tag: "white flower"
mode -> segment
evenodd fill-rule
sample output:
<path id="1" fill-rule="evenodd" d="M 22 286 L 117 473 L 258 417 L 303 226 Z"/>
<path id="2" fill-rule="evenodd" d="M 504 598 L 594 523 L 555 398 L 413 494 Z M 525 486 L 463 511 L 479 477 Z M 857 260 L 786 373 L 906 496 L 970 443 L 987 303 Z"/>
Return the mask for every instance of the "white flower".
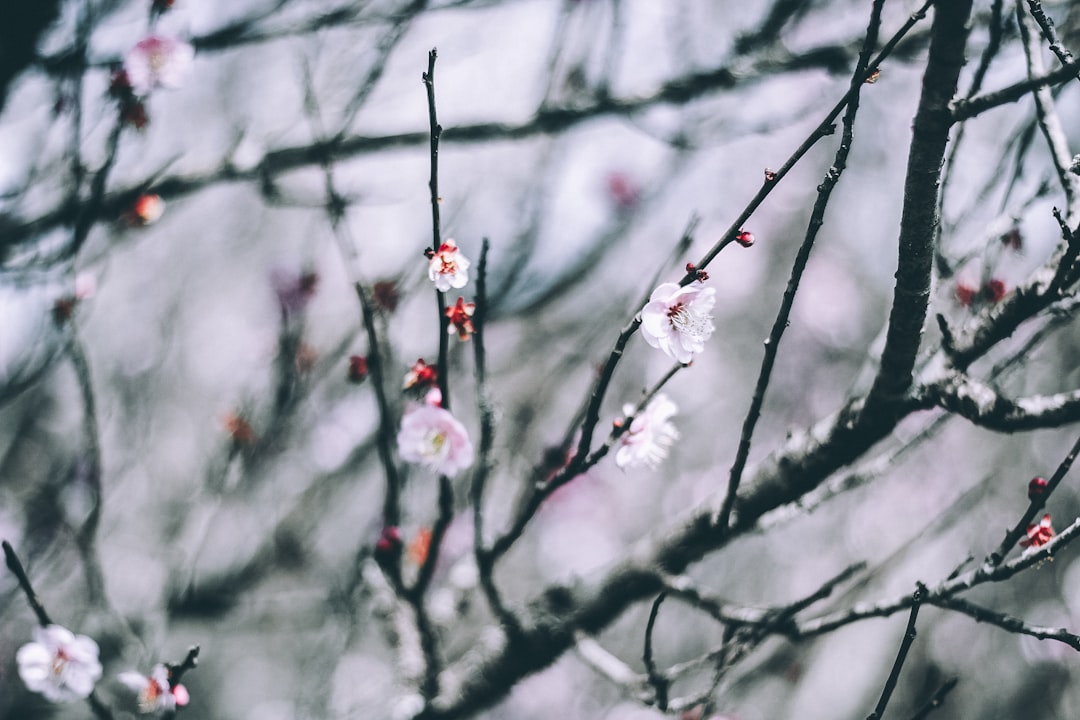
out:
<path id="1" fill-rule="evenodd" d="M 677 405 L 662 393 L 656 395 L 633 419 L 629 427 L 620 438 L 620 444 L 615 457 L 616 466 L 622 468 L 644 465 L 654 469 L 667 456 L 668 450 L 678 437 L 678 431 L 670 421 L 678 411 Z M 635 410 L 635 405 L 625 404 L 623 411 L 628 416 Z"/>
<path id="2" fill-rule="evenodd" d="M 55 702 L 68 702 L 88 697 L 102 674 L 102 666 L 99 661 L 99 648 L 95 641 L 88 637 L 74 634 L 66 628 L 56 625 L 50 625 L 44 628 L 36 627 L 33 632 L 34 641 L 21 647 L 16 656 L 19 674 L 28 689 L 38 693 Z"/>
<path id="3" fill-rule="evenodd" d="M 711 311 L 715 303 L 715 288 L 702 288 L 701 283 L 693 283 L 685 287 L 672 283 L 663 283 L 655 289 L 641 312 L 641 328 L 643 337 L 649 345 L 662 351 L 676 361 L 685 364 L 691 362 L 696 354 L 703 350 L 705 342 L 714 332 Z"/>
<path id="4" fill-rule="evenodd" d="M 452 288 L 461 289 L 468 283 L 468 275 L 467 271 L 471 263 L 459 250 L 456 242 L 452 239 L 446 239 L 435 252 L 430 250 L 428 276 L 439 291 L 446 292 Z"/>
<path id="5" fill-rule="evenodd" d="M 474 451 L 464 426 L 447 410 L 427 404 L 413 406 L 405 412 L 397 439 L 399 452 L 403 460 L 423 465 L 439 474 L 452 476 L 473 464 Z"/>
<path id="6" fill-rule="evenodd" d="M 124 60 L 124 68 L 131 88 L 138 95 L 145 95 L 157 88 L 175 89 L 181 86 L 189 73 L 193 64 L 194 50 L 190 44 L 173 38 L 156 35 L 150 35 L 139 42 L 129 51 Z"/>
<path id="7" fill-rule="evenodd" d="M 150 713 L 162 710 L 174 710 L 178 706 L 185 706 L 188 701 L 188 694 L 183 685 L 177 685 L 174 689 L 170 685 L 169 672 L 166 666 L 159 663 L 152 668 L 150 676 L 146 676 L 134 671 L 120 673 L 117 677 L 120 682 L 138 694 L 138 705 L 141 713 Z"/>

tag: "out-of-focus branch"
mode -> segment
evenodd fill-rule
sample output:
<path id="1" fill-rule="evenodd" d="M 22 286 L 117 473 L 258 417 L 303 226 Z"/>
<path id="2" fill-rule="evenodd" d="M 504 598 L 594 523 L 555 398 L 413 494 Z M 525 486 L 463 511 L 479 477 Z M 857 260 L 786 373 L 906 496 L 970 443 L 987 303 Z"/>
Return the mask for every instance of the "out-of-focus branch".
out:
<path id="1" fill-rule="evenodd" d="M 979 426 L 1001 432 L 1012 432 L 1056 427 L 1080 420 L 1080 390 L 1050 395 L 1039 395 L 1011 399 L 1002 395 L 986 383 L 960 373 L 953 373 L 945 379 L 932 385 L 919 388 L 915 392 L 930 405 L 936 405 L 967 419 Z"/>
<path id="2" fill-rule="evenodd" d="M 227 157 L 215 168 L 197 174 L 165 176 L 148 186 L 142 183 L 107 194 L 99 205 L 87 207 L 87 200 L 74 207 L 62 206 L 4 232 L 0 246 L 11 245 L 72 222 L 76 214 L 87 213 L 97 219 L 119 216 L 134 196 L 141 192 L 153 192 L 169 202 L 218 185 L 238 182 L 262 184 L 281 174 L 298 169 L 406 147 L 417 147 L 430 142 L 430 132 L 406 132 L 379 136 L 350 135 L 316 139 L 312 143 L 269 151 L 258 162 L 240 167 Z M 539 135 L 555 135 L 599 117 L 630 116 L 655 106 L 668 105 L 682 106 L 717 92 L 731 90 L 758 82 L 766 77 L 796 69 L 813 69 L 821 64 L 810 50 L 806 56 L 792 56 L 781 61 L 759 60 L 737 72 L 725 66 L 672 78 L 652 93 L 623 97 L 609 96 L 571 107 L 544 107 L 523 123 L 482 122 L 446 128 L 446 137 L 461 145 L 525 139 Z M 837 117 L 845 105 L 842 100 L 832 116 Z"/>
<path id="3" fill-rule="evenodd" d="M 1076 222 L 1080 209 L 1077 205 L 1078 199 L 1078 178 L 1070 170 L 1072 155 L 1068 147 L 1068 142 L 1059 116 L 1056 110 L 1053 96 L 1048 86 L 1041 86 L 1033 91 L 1038 125 L 1046 140 L 1058 180 L 1065 194 L 1067 211 L 1067 222 L 1071 224 Z M 1028 79 L 1044 75 L 1045 69 L 1041 54 L 1042 50 L 1035 32 L 1032 17 L 1026 12 L 1021 4 L 1017 2 L 1016 13 L 1027 64 Z"/>
<path id="4" fill-rule="evenodd" d="M 1080 651 L 1080 636 L 1069 632 L 1064 628 L 1051 628 L 1029 624 L 1014 616 L 991 610 L 961 598 L 952 597 L 937 599 L 929 602 L 935 606 L 963 613 L 977 621 L 992 624 L 1014 634 L 1027 635 L 1042 640 L 1054 640 L 1068 645 L 1074 649 Z"/>
<path id="5" fill-rule="evenodd" d="M 995 91 L 991 91 L 953 103 L 952 118 L 956 123 L 975 117 L 989 110 L 1018 101 L 1036 88 L 1053 85 L 1075 78 L 1080 74 L 1080 60 L 1074 60 L 1053 71 L 1041 76 L 1018 82 Z"/>
<path id="6" fill-rule="evenodd" d="M 912 715 L 911 720 L 924 720 L 935 710 L 941 707 L 944 703 L 947 696 L 955 687 L 959 681 L 958 678 L 954 677 L 949 679 L 938 688 L 930 699 Z"/>

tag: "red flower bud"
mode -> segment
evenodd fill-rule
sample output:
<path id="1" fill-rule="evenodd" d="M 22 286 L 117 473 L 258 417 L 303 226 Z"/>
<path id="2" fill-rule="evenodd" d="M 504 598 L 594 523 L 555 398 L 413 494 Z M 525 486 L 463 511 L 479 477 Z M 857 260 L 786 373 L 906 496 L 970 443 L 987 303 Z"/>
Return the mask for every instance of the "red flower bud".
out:
<path id="1" fill-rule="evenodd" d="M 366 357 L 362 356 L 352 355 L 349 359 L 348 378 L 350 382 L 357 383 L 363 382 L 368 373 L 368 362 Z"/>
<path id="2" fill-rule="evenodd" d="M 1032 500 L 1044 494 L 1048 485 L 1048 481 L 1041 477 L 1035 477 L 1028 483 L 1028 497 Z"/>
<path id="3" fill-rule="evenodd" d="M 395 526 L 387 526 L 383 530 L 379 539 L 375 545 L 375 550 L 378 555 L 388 555 L 400 551 L 402 547 L 402 540 L 399 528 Z"/>
<path id="4" fill-rule="evenodd" d="M 996 303 L 1001 301 L 1005 296 L 1007 292 L 1007 288 L 1005 282 L 999 278 L 995 278 L 990 280 L 987 286 L 987 291 L 992 302 Z"/>
<path id="5" fill-rule="evenodd" d="M 741 230 L 734 240 L 743 247 L 750 247 L 755 243 L 755 238 L 753 234 L 745 230 Z"/>

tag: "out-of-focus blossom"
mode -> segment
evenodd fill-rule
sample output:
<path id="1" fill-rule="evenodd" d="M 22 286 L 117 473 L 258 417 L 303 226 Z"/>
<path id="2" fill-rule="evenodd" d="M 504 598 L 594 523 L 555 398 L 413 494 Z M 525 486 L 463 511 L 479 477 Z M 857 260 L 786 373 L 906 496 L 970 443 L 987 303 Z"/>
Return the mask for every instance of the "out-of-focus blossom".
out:
<path id="1" fill-rule="evenodd" d="M 184 707 L 189 701 L 190 697 L 185 687 L 178 683 L 174 688 L 170 684 L 169 671 L 165 665 L 159 663 L 153 667 L 149 676 L 133 671 L 120 673 L 117 678 L 120 682 L 138 694 L 138 706 L 141 713 L 151 713 L 164 710 L 174 710 L 178 707 Z"/>
<path id="2" fill-rule="evenodd" d="M 619 446 L 615 458 L 616 465 L 621 468 L 644 465 L 654 469 L 667 456 L 668 450 L 680 435 L 671 420 L 678 412 L 677 405 L 662 393 L 656 395 L 632 420 L 629 427 L 619 438 Z M 627 403 L 622 411 L 629 416 L 634 410 L 636 406 Z"/>
<path id="3" fill-rule="evenodd" d="M 423 565 L 429 554 L 432 537 L 432 530 L 427 527 L 422 527 L 418 531 L 415 537 L 409 542 L 407 549 L 407 554 L 410 560 L 417 566 Z"/>
<path id="4" fill-rule="evenodd" d="M 617 209 L 624 211 L 632 209 L 639 203 L 640 193 L 638 186 L 627 173 L 617 171 L 609 174 L 607 180 L 608 192 Z"/>
<path id="5" fill-rule="evenodd" d="M 158 15 L 166 13 L 173 8 L 175 4 L 175 0 L 152 0 L 151 11 Z"/>
<path id="6" fill-rule="evenodd" d="M 1037 524 L 1029 525 L 1026 532 L 1026 538 L 1020 540 L 1021 547 L 1029 548 L 1038 548 L 1048 543 L 1054 536 L 1054 531 L 1052 527 L 1051 515 L 1048 513 L 1043 515 L 1041 521 Z"/>
<path id="7" fill-rule="evenodd" d="M 240 415 L 234 412 L 228 412 L 223 419 L 223 424 L 226 432 L 233 441 L 239 445 L 251 445 L 255 443 L 256 436 L 250 423 Z"/>
<path id="8" fill-rule="evenodd" d="M 446 316 L 451 321 L 447 329 L 449 334 L 457 334 L 459 340 L 464 341 L 468 341 L 475 330 L 471 319 L 475 311 L 475 303 L 465 303 L 464 298 L 459 297 L 455 305 L 446 309 Z"/>
<path id="9" fill-rule="evenodd" d="M 308 270 L 296 274 L 280 269 L 276 269 L 271 272 L 271 284 L 283 311 L 287 314 L 293 314 L 304 310 L 317 291 L 319 279 L 318 273 Z"/>
<path id="10" fill-rule="evenodd" d="M 396 309 L 400 300 L 400 296 L 395 282 L 391 280 L 382 280 L 375 283 L 372 291 L 375 304 L 388 313 L 393 313 Z"/>
<path id="11" fill-rule="evenodd" d="M 99 660 L 99 649 L 97 643 L 89 637 L 74 634 L 66 628 L 56 625 L 36 627 L 33 632 L 34 641 L 21 647 L 16 655 L 19 674 L 27 688 L 42 695 L 53 702 L 68 702 L 88 697 L 102 674 L 102 666 Z"/>
<path id="12" fill-rule="evenodd" d="M 353 355 L 349 357 L 348 377 L 349 381 L 355 383 L 359 383 L 364 381 L 368 374 L 368 359 L 364 356 Z"/>
<path id="13" fill-rule="evenodd" d="M 165 207 L 165 203 L 159 195 L 148 193 L 139 196 L 124 215 L 125 220 L 130 227 L 142 227 L 155 223 L 162 217 Z"/>
<path id="14" fill-rule="evenodd" d="M 157 35 L 151 35 L 138 42 L 125 57 L 123 66 L 129 83 L 134 92 L 139 95 L 145 95 L 157 88 L 175 89 L 181 86 L 191 70 L 194 57 L 194 48 L 189 44 L 174 38 Z"/>
<path id="15" fill-rule="evenodd" d="M 662 351 L 676 361 L 685 364 L 690 363 L 696 354 L 704 350 L 704 344 L 714 332 L 711 312 L 715 302 L 715 289 L 702 287 L 699 282 L 682 287 L 674 283 L 664 283 L 656 288 L 641 312 L 641 328 L 643 337 L 649 345 Z"/>
<path id="16" fill-rule="evenodd" d="M 441 475 L 452 476 L 472 465 L 474 458 L 474 450 L 464 426 L 446 409 L 427 404 L 413 405 L 405 412 L 397 439 L 399 452 L 403 460 L 422 465 Z"/>
<path id="17" fill-rule="evenodd" d="M 978 289 L 967 283 L 962 281 L 957 283 L 955 290 L 955 295 L 958 303 L 964 307 L 970 307 L 973 303 L 978 293 Z"/>
<path id="18" fill-rule="evenodd" d="M 309 373 L 314 367 L 318 359 L 318 351 L 311 345 L 305 342 L 301 342 L 295 353 L 294 361 L 296 369 L 299 373 L 304 374 Z"/>
<path id="19" fill-rule="evenodd" d="M 395 526 L 388 526 L 383 529 L 379 539 L 375 545 L 375 549 L 376 553 L 383 556 L 395 553 L 401 549 L 402 545 L 402 540 L 399 528 Z"/>
<path id="20" fill-rule="evenodd" d="M 1019 226 L 1014 225 L 1010 230 L 1001 236 L 1001 240 L 1004 245 L 1015 252 L 1022 252 L 1024 244 L 1024 238 Z"/>
<path id="21" fill-rule="evenodd" d="M 460 251 L 454 239 L 447 239 L 435 250 L 428 249 L 427 254 L 429 260 L 428 277 L 439 291 L 446 292 L 452 288 L 459 289 L 464 287 L 468 281 L 468 269 L 471 263 Z"/>
<path id="22" fill-rule="evenodd" d="M 1004 298 L 1007 293 L 1007 287 L 1005 282 L 998 278 L 992 278 L 986 286 L 986 292 L 990 301 L 994 303 L 998 303 Z"/>
<path id="23" fill-rule="evenodd" d="M 424 388 L 434 386 L 437 382 L 437 369 L 429 365 L 422 359 L 418 359 L 410 368 L 406 374 L 403 383 L 403 389 L 407 390 L 416 387 Z"/>

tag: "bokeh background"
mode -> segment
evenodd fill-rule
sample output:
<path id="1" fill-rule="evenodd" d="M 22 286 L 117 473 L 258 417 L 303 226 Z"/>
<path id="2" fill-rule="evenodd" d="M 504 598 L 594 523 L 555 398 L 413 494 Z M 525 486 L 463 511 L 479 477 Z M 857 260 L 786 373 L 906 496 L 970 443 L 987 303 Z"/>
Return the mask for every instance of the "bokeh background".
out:
<path id="1" fill-rule="evenodd" d="M 108 186 L 114 204 L 151 185 L 167 202 L 163 218 L 134 228 L 117 213 L 98 219 L 75 258 L 64 257 L 73 228 L 50 221 L 71 194 L 75 147 L 91 172 L 105 160 L 116 111 L 107 95 L 111 66 L 150 30 L 143 0 L 60 1 L 28 64 L 9 83 L 0 120 L 0 534 L 17 548 L 55 620 L 99 640 L 107 677 L 201 648 L 200 667 L 186 676 L 192 717 L 271 720 L 404 717 L 415 689 L 398 655 L 393 595 L 371 557 L 382 527 L 383 476 L 373 441 L 378 418 L 372 385 L 348 382 L 348 356 L 369 352 L 353 283 L 391 282 L 400 302 L 379 314 L 392 402 L 400 411 L 399 379 L 417 357 L 435 359 L 439 330 L 422 250 L 431 244 L 426 99 L 420 76 L 437 46 L 436 94 L 443 133 L 439 166 L 443 229 L 474 261 L 490 239 L 488 355 L 498 434 L 486 519 L 491 532 L 505 523 L 532 469 L 562 438 L 620 330 L 659 280 L 675 280 L 720 237 L 760 185 L 765 168 L 778 168 L 846 90 L 867 20 L 868 3 L 839 0 L 456 0 L 450 1 L 178 0 L 155 29 L 196 44 L 195 67 L 183 88 L 151 95 L 147 128 L 122 132 Z M 792 602 L 857 560 L 869 567 L 818 607 L 824 610 L 895 597 L 945 577 L 969 554 L 981 559 L 1024 511 L 1028 478 L 1052 473 L 1074 439 L 1075 427 L 1000 435 L 930 411 L 912 416 L 866 460 L 868 480 L 810 509 L 790 508 L 691 571 L 701 586 L 737 604 L 766 607 Z M 550 584 L 603 573 L 634 543 L 725 485 L 767 336 L 820 183 L 835 153 L 835 136 L 813 148 L 748 222 L 757 244 L 726 249 L 709 268 L 717 328 L 705 353 L 668 385 L 682 438 L 661 467 L 618 470 L 610 458 L 554 495 L 500 567 L 497 578 L 511 605 L 528 601 Z M 922 21 L 863 92 L 853 147 L 795 305 L 751 454 L 751 464 L 867 386 L 891 299 L 905 162 L 929 33 Z M 1027 99 L 970 122 L 950 171 L 933 312 L 959 323 L 979 308 L 959 302 L 957 288 L 1001 280 L 1011 289 L 1049 256 L 1060 236 L 1050 208 L 1062 202 Z M 1075 652 L 928 607 L 891 708 L 909 716 L 948 676 L 961 678 L 940 717 L 1063 718 L 1080 716 Z M 811 642 L 768 641 L 722 677 L 712 710 L 738 720 L 864 717 L 874 705 L 904 629 L 905 614 L 853 624 Z M 480 717 L 662 718 L 571 652 Z M 471 573 L 471 521 L 463 479 L 429 602 L 448 660 L 470 651 L 493 623 Z M 1044 326 L 1025 327 L 981 366 L 1009 394 L 1053 393 L 1078 387 L 1076 329 L 1067 316 L 1040 342 L 1026 342 Z M 1080 628 L 1080 563 L 1072 549 L 1007 584 L 979 590 L 971 599 L 1042 625 Z M 23 689 L 13 661 L 34 620 L 11 574 L 0 573 L 0 716 L 13 719 L 90 717 L 88 706 L 54 707 Z M 661 667 L 695 658 L 720 644 L 723 629 L 701 613 L 669 600 L 655 630 Z M 668 368 L 668 359 L 633 338 L 604 405 L 602 429 Z M 332 158 L 355 258 L 339 245 L 327 219 L 325 176 L 312 143 L 340 134 L 346 147 Z M 597 640 L 639 673 L 647 606 L 634 607 Z M 410 469 L 402 532 L 408 542 L 435 519 L 435 478 Z M 476 433 L 471 347 L 451 342 L 454 411 Z M 1026 76 L 1014 18 L 1005 12 L 1004 44 L 983 85 L 997 88 Z M 54 301 L 74 293 L 76 275 L 95 286 L 66 324 L 53 322 Z M 1075 481 L 1066 480 L 1050 507 L 1060 526 L 1080 513 Z M 989 40 L 990 2 L 978 2 L 968 55 L 976 59 Z M 1056 100 L 1076 148 L 1077 87 L 1064 85 Z M 1080 18 L 1069 3 L 1045 3 L 1067 43 Z M 888 37 L 918 5 L 889 0 L 881 34 Z M 710 686 L 709 669 L 683 677 L 673 691 L 689 694 Z M 106 681 L 100 693 L 124 715 L 124 691 Z M 999 239 L 1015 226 L 1024 240 L 1018 252 Z"/>

